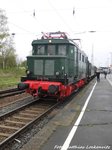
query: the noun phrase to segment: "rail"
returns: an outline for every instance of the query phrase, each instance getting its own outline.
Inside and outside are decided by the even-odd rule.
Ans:
[[[14,88],[12,89],[4,90],[0,91],[0,98],[2,98],[12,96],[23,93],[26,91],[24,90],[18,90],[18,88]]]
[[[9,112],[10,113],[3,114],[5,115],[0,116],[0,147],[4,149],[5,146],[15,138],[19,135],[25,131],[36,122],[43,118],[47,114],[49,113],[61,103],[59,102],[55,102],[51,101],[47,102],[39,100],[35,100],[35,101],[29,103],[19,108]]]

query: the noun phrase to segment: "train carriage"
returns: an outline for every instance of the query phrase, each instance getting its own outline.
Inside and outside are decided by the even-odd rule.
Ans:
[[[60,99],[62,99],[67,96],[68,96],[73,92],[84,85],[87,81],[89,69],[88,64],[88,58],[84,52],[80,50],[78,46],[73,40],[69,39],[65,33],[63,32],[54,32],[56,33],[52,33],[44,34],[41,39],[34,40],[32,43],[32,56],[28,56],[27,59],[27,65],[28,67],[26,73],[26,77],[22,77],[21,80],[22,82],[18,84],[18,88],[21,89],[26,89],[28,93],[32,94],[33,96],[44,97],[48,97],[48,96]]]

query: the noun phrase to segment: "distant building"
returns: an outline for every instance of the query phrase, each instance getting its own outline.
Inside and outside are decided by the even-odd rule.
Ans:
[[[105,72],[110,73],[111,71],[110,67],[99,67],[100,72],[103,73]]]

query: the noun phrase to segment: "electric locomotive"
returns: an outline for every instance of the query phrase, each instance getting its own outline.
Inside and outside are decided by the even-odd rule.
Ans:
[[[21,83],[18,84],[18,88],[21,89],[26,89],[27,92],[34,96],[46,98],[48,97],[52,97],[61,100],[70,95],[77,90],[87,83],[88,79],[95,75],[91,75],[90,70],[91,68],[88,59],[87,55],[82,51],[80,49],[76,43],[71,39],[70,40],[65,32],[51,32],[49,33],[43,34],[43,36],[39,39],[33,41],[32,44],[32,55],[27,57],[27,65],[28,67],[26,71],[26,75],[25,77],[21,77]]]

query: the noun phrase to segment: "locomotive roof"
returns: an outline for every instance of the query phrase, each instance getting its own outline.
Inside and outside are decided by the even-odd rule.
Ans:
[[[33,40],[32,43],[32,45],[39,44],[69,44],[76,45],[78,48],[78,46],[73,40],[69,39],[36,39],[38,40]]]
[[[38,45],[43,44],[47,44],[45,45],[50,44],[71,44],[77,46],[75,47],[79,47],[74,41],[74,40],[69,38],[69,35],[65,32],[57,31],[59,32],[50,32],[46,33],[42,32],[42,37],[39,39],[32,41],[32,45],[35,45],[40,44]]]

